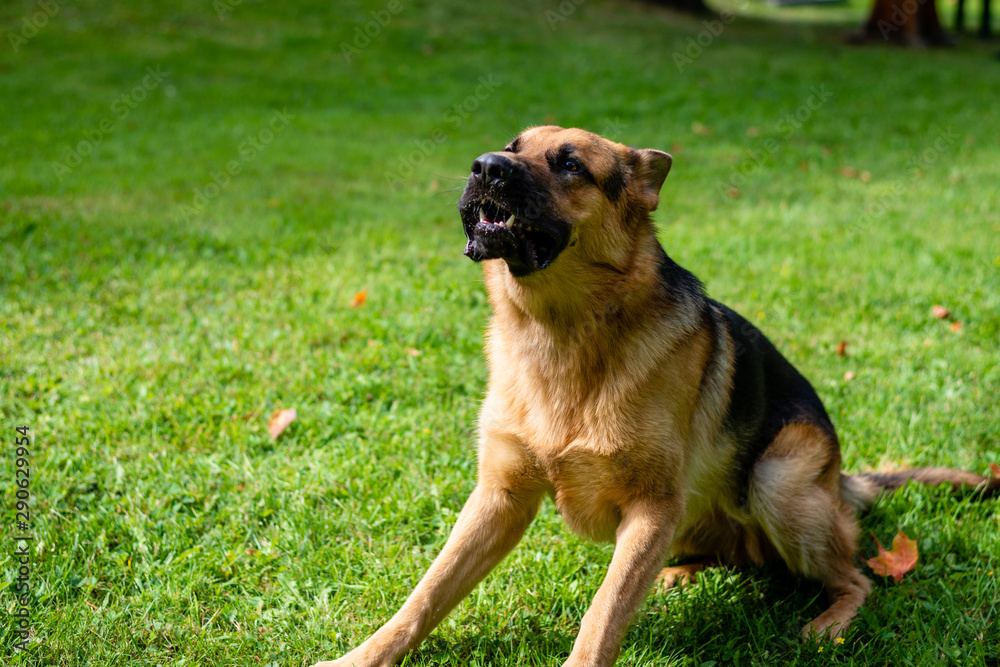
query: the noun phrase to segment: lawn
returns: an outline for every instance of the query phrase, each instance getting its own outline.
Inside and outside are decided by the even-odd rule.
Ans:
[[[471,3],[454,0],[131,2],[9,1],[0,8],[0,401],[2,515],[0,661],[5,665],[302,665],[339,656],[392,615],[438,551],[475,479],[475,415],[487,381],[480,339],[489,314],[478,266],[467,260],[455,204],[472,160],[533,123],[582,126],[628,144],[670,150],[675,159],[656,218],[667,253],[702,278],[711,294],[751,318],[814,383],[840,431],[847,470],[943,464],[984,472],[1000,458],[1000,114],[995,47],[970,39],[941,52],[847,46],[841,38],[863,20],[864,4],[778,10],[741,0],[726,23],[710,24],[632,0]],[[648,598],[626,637],[619,665],[1000,665],[1000,503],[953,499],[940,489],[908,487],[864,517],[860,557],[867,560],[901,528],[919,543],[919,565],[898,584],[881,579],[843,645],[799,641],[798,628],[823,609],[822,590],[781,571],[715,571],[693,587]],[[589,544],[570,533],[548,502],[518,548],[405,663],[409,665],[560,665],[610,558],[611,546]],[[15,428],[30,427],[30,641],[16,651]],[[296,408],[299,418],[275,441],[267,419],[278,408]]]

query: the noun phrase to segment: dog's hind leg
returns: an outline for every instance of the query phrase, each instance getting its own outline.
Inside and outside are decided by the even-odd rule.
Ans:
[[[655,585],[658,591],[665,592],[677,586],[682,586],[697,583],[697,574],[709,568],[719,566],[718,560],[712,556],[692,562],[663,568],[657,576]]]
[[[806,423],[794,423],[784,427],[770,444],[756,464],[751,475],[748,499],[753,518],[777,552],[794,573],[817,580],[824,584],[830,599],[830,607],[805,627],[802,634],[836,638],[846,630],[870,591],[871,585],[854,564],[858,527],[853,511],[840,497],[840,457],[836,442],[820,427]]]

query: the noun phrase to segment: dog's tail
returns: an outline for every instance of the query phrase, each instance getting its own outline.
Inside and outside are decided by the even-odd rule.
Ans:
[[[900,488],[912,480],[931,486],[949,483],[954,493],[973,493],[982,498],[1000,497],[1000,477],[987,477],[964,471],[938,467],[905,470],[885,473],[865,473],[849,475],[841,474],[841,496],[843,500],[860,511],[868,510],[880,494],[886,491],[893,491]]]

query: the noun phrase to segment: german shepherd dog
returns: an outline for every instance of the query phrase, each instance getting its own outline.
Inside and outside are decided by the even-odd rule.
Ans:
[[[910,479],[998,496],[1000,480],[957,470],[931,468],[884,474],[844,475],[836,432],[815,390],[756,328],[734,311],[707,297],[699,280],[668,257],[659,243],[650,217],[673,160],[666,152],[630,148],[582,130],[545,126],[528,129],[500,150],[475,159],[459,208],[468,243],[464,254],[482,265],[493,314],[486,341],[490,378],[479,421],[478,481],[443,549],[400,610],[368,640],[342,658],[317,667],[389,667],[415,648],[462,598],[518,543],[546,495],[551,496],[568,525],[582,536],[616,543],[608,572],[583,620],[566,667],[613,665],[627,626],[655,581],[667,587],[710,564],[762,564],[779,558],[796,574],[823,582],[831,604],[802,633],[834,639],[846,630],[871,589],[856,565],[857,511],[867,509],[882,490],[899,488]],[[662,569],[669,556],[697,557],[694,566]]]

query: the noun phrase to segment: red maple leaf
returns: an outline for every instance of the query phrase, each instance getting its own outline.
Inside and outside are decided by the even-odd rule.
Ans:
[[[885,550],[876,536],[875,540],[878,546],[879,555],[866,561],[875,573],[885,577],[892,576],[896,583],[902,579],[903,575],[914,568],[918,559],[917,543],[900,530],[893,539],[892,550]]]

